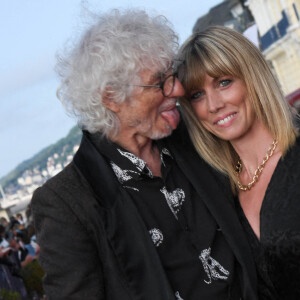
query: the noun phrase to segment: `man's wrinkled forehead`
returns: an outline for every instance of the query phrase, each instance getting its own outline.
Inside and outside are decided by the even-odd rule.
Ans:
[[[161,66],[160,67],[154,74],[154,76],[163,76],[171,74],[169,73],[174,73],[176,71],[176,67],[178,63],[178,60],[169,60],[165,65]]]
[[[141,79],[147,77],[147,80],[152,81],[150,82],[155,81],[163,78],[167,75],[172,72],[173,61],[168,61],[166,64],[162,65],[152,65],[148,68],[146,68],[140,71],[139,74],[139,75]]]
[[[158,79],[161,79],[166,76],[167,73],[168,75],[169,70],[161,69],[162,70],[157,71],[153,73],[152,73],[150,81],[151,80],[153,80],[154,81]]]

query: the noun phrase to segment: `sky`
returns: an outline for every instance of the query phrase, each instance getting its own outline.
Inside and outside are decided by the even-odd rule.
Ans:
[[[1,39],[0,56],[0,178],[4,176],[23,161],[30,158],[41,150],[65,136],[77,121],[66,114],[61,104],[56,97],[56,90],[59,83],[58,78],[54,71],[56,52],[62,51],[66,42],[81,33],[86,21],[86,10],[103,13],[115,8],[125,9],[135,7],[164,15],[170,20],[179,36],[181,44],[190,34],[197,19],[207,13],[210,8],[222,2],[222,0],[186,0],[182,1],[170,0],[83,0],[2,0],[0,14],[0,35]]]

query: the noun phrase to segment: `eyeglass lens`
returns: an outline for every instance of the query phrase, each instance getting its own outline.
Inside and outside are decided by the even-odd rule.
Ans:
[[[167,77],[163,85],[163,93],[165,97],[166,95],[166,97],[172,94],[174,88],[175,82],[175,78],[177,78],[173,75],[171,75]]]

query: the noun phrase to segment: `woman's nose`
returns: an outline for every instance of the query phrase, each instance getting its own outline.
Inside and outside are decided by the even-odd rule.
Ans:
[[[208,108],[209,112],[214,113],[218,112],[220,109],[224,107],[224,103],[223,101],[218,94],[219,93],[209,93],[211,94],[207,95],[208,101]]]

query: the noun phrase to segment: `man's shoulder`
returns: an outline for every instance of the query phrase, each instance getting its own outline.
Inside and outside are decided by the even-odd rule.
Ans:
[[[70,164],[66,166],[63,170],[56,175],[49,179],[41,188],[47,188],[56,190],[59,189],[64,189],[73,188],[73,186],[77,186],[82,184],[83,177],[78,173],[78,171],[73,161]]]
[[[67,166],[60,172],[56,175],[51,178],[35,191],[32,198],[33,204],[38,201],[45,201],[49,199],[60,198],[65,200],[63,201],[68,201],[69,198],[74,200],[79,197],[83,192],[87,193],[89,187],[85,179],[80,173],[73,162],[72,162]]]

